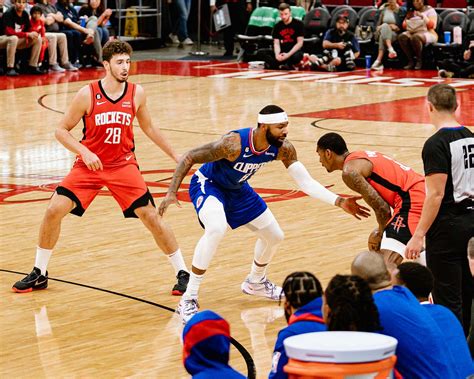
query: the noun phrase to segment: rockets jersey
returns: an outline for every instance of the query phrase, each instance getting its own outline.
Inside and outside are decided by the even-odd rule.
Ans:
[[[249,179],[262,167],[268,162],[275,160],[277,158],[279,149],[271,145],[266,149],[262,151],[257,151],[253,145],[253,128],[247,128],[232,131],[240,135],[241,143],[241,151],[239,157],[233,162],[223,159],[213,162],[205,163],[199,170],[205,177],[211,180],[218,185],[226,189],[240,189],[245,182]]]
[[[133,152],[134,148],[133,121],[135,116],[134,94],[136,86],[132,83],[125,82],[125,88],[123,94],[116,100],[111,100],[107,95],[102,87],[101,81],[90,83],[91,99],[91,107],[90,112],[83,117],[84,126],[82,144],[98,156],[104,165],[111,165],[119,163],[125,155]],[[77,162],[83,161],[78,157]]]
[[[364,159],[369,160],[372,164],[372,172],[370,176],[366,178],[369,183],[393,209],[397,209],[401,207],[404,195],[414,186],[421,183],[424,191],[424,177],[410,168],[391,158],[378,152],[372,151],[356,151],[351,153],[346,157],[345,162],[357,159]],[[417,196],[410,201],[421,201],[423,204],[424,198]]]

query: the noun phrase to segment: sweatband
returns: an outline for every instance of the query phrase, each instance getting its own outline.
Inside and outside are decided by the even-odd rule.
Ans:
[[[281,113],[267,114],[258,114],[258,123],[267,124],[276,124],[283,123],[288,121],[288,116],[286,112],[279,112]]]
[[[297,161],[288,167],[288,172],[295,181],[300,189],[308,195],[313,198],[318,199],[331,205],[335,205],[338,195],[335,194],[327,189],[317,181],[313,179],[305,167],[301,162]]]

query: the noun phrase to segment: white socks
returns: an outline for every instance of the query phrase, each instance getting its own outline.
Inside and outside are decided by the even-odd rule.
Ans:
[[[186,292],[184,293],[182,297],[186,299],[197,299],[198,295],[199,288],[202,281],[204,275],[198,275],[194,274],[191,270],[190,275],[189,281],[188,283]]]
[[[52,250],[45,249],[38,247],[37,247],[35,263],[35,267],[39,268],[41,271],[41,275],[46,275],[47,268],[49,260],[52,254]]]
[[[180,249],[178,249],[178,250],[171,254],[167,256],[175,271],[176,276],[180,270],[184,270],[184,271],[188,272],[188,270],[185,263]]]
[[[266,273],[266,269],[268,264],[266,264],[263,266],[259,266],[253,261],[251,269],[251,271],[248,278],[251,283],[258,283],[264,278]]]

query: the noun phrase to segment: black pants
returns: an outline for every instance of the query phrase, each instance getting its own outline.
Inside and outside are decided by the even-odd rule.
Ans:
[[[472,75],[474,75],[474,61],[457,61],[450,59],[446,59],[439,62],[437,66],[441,69],[444,69],[448,71],[453,72],[455,77],[463,78],[467,78]]]
[[[233,55],[234,43],[234,39],[236,34],[243,34],[245,30],[246,26],[246,3],[242,0],[238,2],[232,3],[231,2],[227,3],[229,11],[229,15],[231,20],[231,25],[223,30],[223,35],[225,51],[225,55]]]
[[[300,63],[303,58],[304,53],[300,50],[295,53],[287,59],[283,61],[276,60],[274,51],[271,49],[259,50],[259,56],[265,63],[266,68],[271,69],[278,69],[282,66],[287,66],[286,69],[291,69],[296,65]]]
[[[433,273],[434,279],[433,299],[435,303],[443,305],[452,310],[463,326],[466,336],[469,332],[471,316],[471,309],[474,286],[473,277],[470,271],[467,253],[468,240],[474,236],[474,211],[466,211],[466,213],[454,215],[441,215],[431,227],[426,237],[426,251],[427,265]]]

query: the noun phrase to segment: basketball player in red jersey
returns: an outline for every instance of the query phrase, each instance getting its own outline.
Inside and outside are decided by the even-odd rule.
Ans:
[[[178,283],[173,288],[173,294],[179,295],[185,292],[189,274],[172,230],[155,211],[153,199],[138,168],[134,152],[133,121],[136,116],[142,130],[160,149],[177,162],[179,158],[158,127],[153,125],[146,103],[146,96],[142,86],[127,82],[132,50],[129,44],[117,40],[107,42],[103,49],[103,59],[106,75],[103,79],[85,86],[79,90],[56,130],[55,135],[59,142],[77,155],[73,168],[59,185],[51,199],[41,225],[34,269],[30,274],[13,285],[13,292],[29,292],[33,290],[46,288],[48,284],[47,266],[54,247],[59,237],[62,220],[69,212],[80,217],[105,185],[122,209],[125,217],[138,217],[152,234],[158,246],[167,255],[177,274]],[[84,136],[79,143],[70,132],[82,118],[84,122]]]
[[[329,172],[342,169],[342,179],[349,188],[359,193],[376,214],[378,229],[369,236],[369,249],[381,252],[390,267],[398,266],[405,257],[405,247],[415,230],[420,218],[425,196],[425,184],[424,177],[410,168],[379,152],[371,151],[357,151],[350,153],[343,138],[338,133],[327,133],[321,137],[317,143],[317,151],[322,165]],[[419,261],[426,266],[424,254]]]

